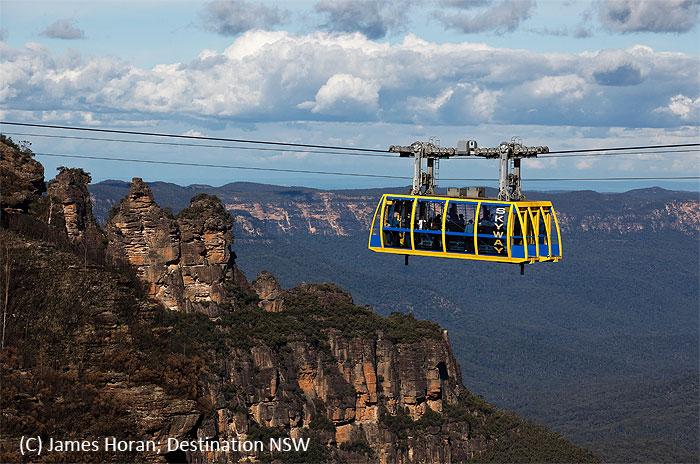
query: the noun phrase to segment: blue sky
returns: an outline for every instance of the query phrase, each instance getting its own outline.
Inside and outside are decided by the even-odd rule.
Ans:
[[[327,0],[288,2],[216,1],[0,1],[0,111],[2,119],[223,136],[382,148],[437,136],[443,145],[454,145],[459,138],[474,138],[487,147],[519,135],[525,143],[559,149],[698,141],[700,131],[700,34],[698,26],[699,0],[598,0],[594,1],[518,0],[399,0],[394,2]],[[410,175],[407,160],[374,160],[322,155],[243,152],[68,141],[29,137],[36,152],[94,154],[271,167]],[[387,181],[353,178],[265,174],[231,170],[186,168],[42,158],[49,178],[57,165],[80,165],[91,172],[94,180],[138,176],[153,180],[216,185],[238,180],[343,188],[385,185]],[[697,155],[679,154],[640,158],[527,160],[525,177],[666,176],[700,174]],[[495,177],[497,167],[491,161],[448,162],[442,164],[443,177]],[[531,185],[540,188],[584,188],[580,185]],[[630,183],[608,189],[648,185]],[[4,132],[20,132],[4,126]]]

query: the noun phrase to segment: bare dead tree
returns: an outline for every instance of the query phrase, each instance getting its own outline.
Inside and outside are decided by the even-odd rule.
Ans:
[[[11,268],[10,263],[11,258],[9,249],[9,245],[5,242],[5,264],[4,275],[5,279],[4,286],[3,311],[2,326],[2,337],[0,343],[0,349],[4,349],[5,344],[6,322],[7,312],[9,300],[9,295],[10,273]]]

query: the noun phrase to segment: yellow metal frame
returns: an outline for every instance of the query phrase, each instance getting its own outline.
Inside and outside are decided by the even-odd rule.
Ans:
[[[368,248],[375,252],[404,255],[425,256],[456,259],[511,263],[557,262],[563,257],[561,234],[557,215],[550,201],[527,201],[511,202],[493,199],[460,198],[395,194],[384,194],[381,199],[373,215],[368,244]],[[490,204],[509,205],[509,214],[506,238],[507,256],[479,255],[478,244],[478,227],[481,204]],[[446,245],[446,219],[450,201],[466,201],[476,203],[474,222],[474,254],[448,252]],[[442,223],[442,251],[431,251],[415,250],[415,215],[419,199],[444,201]],[[385,213],[389,197],[393,199],[402,199],[413,200],[410,221],[410,230],[411,248],[384,248],[384,229]],[[512,257],[512,237],[516,215],[520,223],[523,240],[524,257]],[[539,224],[540,214],[545,224],[545,232],[548,238],[548,256],[539,256]],[[535,238],[536,256],[529,257],[527,237],[531,232],[526,217],[530,219],[532,226],[532,234]],[[377,219],[379,219],[378,229],[380,238],[380,247],[371,247],[372,232]],[[551,226],[552,218],[557,234],[559,252],[556,256],[552,254],[552,245],[551,236],[553,232]],[[545,218],[551,216],[550,221]]]
[[[558,242],[559,253],[557,256],[561,258],[563,255],[563,248],[561,238],[561,233],[559,223],[557,218],[556,211],[552,207],[550,210],[556,227]]]

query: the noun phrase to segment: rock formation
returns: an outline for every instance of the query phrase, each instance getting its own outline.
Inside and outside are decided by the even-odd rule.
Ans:
[[[67,237],[72,241],[76,241],[82,239],[88,231],[96,229],[96,223],[92,211],[92,204],[88,188],[91,179],[90,175],[81,169],[60,167],[56,177],[48,183],[49,211],[47,220],[49,224],[53,223],[55,214],[62,214]]]
[[[33,159],[31,151],[2,136],[0,140],[0,207],[4,210],[13,210],[26,212],[32,202],[38,199],[46,189],[44,181],[44,168],[40,163]]]
[[[284,293],[276,279],[272,274],[266,271],[262,271],[252,283],[252,287],[260,299],[259,307],[268,312],[279,312],[283,310],[283,303]]]
[[[223,284],[225,275],[231,268],[229,247],[232,241],[232,219],[215,196],[199,195],[194,197],[189,205],[176,217],[158,206],[149,187],[139,178],[134,178],[128,194],[115,208],[106,228],[110,251],[113,256],[126,258],[136,269],[148,286],[148,293],[163,303],[167,308],[175,310],[204,312],[211,315],[216,315],[225,295]]]
[[[111,462],[218,462],[263,461],[383,463],[387,464],[464,462],[468,460],[584,462],[596,458],[551,432],[494,409],[465,388],[446,333],[435,324],[397,313],[383,319],[369,308],[355,305],[350,295],[333,284],[306,284],[284,291],[270,274],[262,273],[251,287],[231,261],[232,219],[215,196],[197,195],[177,217],[158,207],[148,186],[137,177],[107,224],[108,252],[127,259],[147,287],[147,296],[133,282],[131,274],[120,267],[86,266],[73,247],[58,247],[50,238],[32,238],[13,231],[0,231],[3,248],[12,250],[12,291],[5,345],[0,358],[0,414],[0,461],[19,461],[19,440],[32,432],[73,439],[130,438],[141,440],[200,440],[208,444],[233,440],[267,440],[271,437],[309,438],[311,445],[307,452],[283,453],[222,452],[210,449],[191,449],[168,452],[75,452],[49,454],[47,460]],[[85,199],[81,184],[87,177],[77,171],[62,171],[51,189],[64,207]],[[66,229],[77,235],[90,210],[70,207]]]

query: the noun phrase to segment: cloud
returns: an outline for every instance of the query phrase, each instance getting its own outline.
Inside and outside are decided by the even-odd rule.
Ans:
[[[530,17],[535,6],[535,0],[500,0],[484,1],[480,0],[476,2],[458,2],[454,1],[450,3],[458,6],[459,11],[453,11],[442,9],[436,11],[432,14],[447,28],[454,29],[466,33],[494,32],[500,34],[513,31],[519,27],[520,23]]]
[[[88,112],[94,122],[118,120],[172,120],[209,128],[233,123],[244,124],[283,121],[362,121],[417,124],[472,125],[481,124],[621,127],[677,127],[700,124],[694,119],[697,91],[700,86],[700,58],[682,53],[659,52],[640,45],[625,49],[575,53],[545,53],[493,47],[476,43],[439,43],[427,41],[410,34],[401,42],[372,41],[360,33],[346,34],[319,32],[305,34],[255,30],[241,34],[224,50],[203,50],[194,60],[184,63],[164,63],[145,68],[112,57],[82,56],[76,52],[60,56],[42,45],[30,43],[16,49],[0,41],[0,107],[30,120],[61,115],[85,119]]]
[[[370,39],[376,39],[384,37],[392,30],[401,28],[407,21],[407,11],[412,6],[413,0],[398,0],[394,1],[378,0],[320,0],[315,5],[315,10],[325,16],[326,20],[324,27],[329,30],[337,32],[360,32]]]
[[[672,97],[667,105],[656,109],[657,112],[667,113],[677,117],[684,121],[692,122],[696,124],[700,124],[700,96],[694,99],[681,94],[679,94]]]
[[[441,0],[439,3],[444,6],[449,7],[461,8],[466,9],[482,7],[489,5],[493,0]]]
[[[641,83],[643,79],[641,70],[632,64],[624,63],[612,69],[606,69],[594,71],[593,76],[598,84],[609,86],[622,86],[637,85]]]
[[[406,107],[413,121],[418,122],[429,122],[434,123],[449,120],[464,124],[476,125],[480,123],[490,121],[494,115],[502,92],[495,90],[486,90],[472,84],[462,82],[448,87],[433,97],[408,97]]]
[[[250,3],[244,0],[214,0],[205,4],[200,16],[201,25],[207,30],[225,36],[234,36],[252,29],[269,29],[284,22],[288,13],[276,7],[270,7],[262,4]]]
[[[540,35],[545,35],[549,36],[562,37],[570,35],[568,29],[564,26],[556,28],[545,27],[539,28],[532,28],[528,30],[531,32]]]
[[[613,32],[630,33],[643,32],[666,33],[682,33],[690,31],[696,24],[700,10],[700,0],[604,0],[600,2],[598,14],[599,19],[604,28]]]
[[[375,113],[378,108],[379,91],[380,87],[378,83],[347,74],[333,74],[317,92],[313,101],[306,101],[296,106],[303,109],[310,109],[312,113],[319,113],[333,115],[345,115],[349,113],[362,115]]]
[[[593,36],[591,29],[583,25],[579,25],[574,31],[573,37],[577,38],[588,38]]]
[[[585,79],[575,74],[568,75],[548,76],[542,77],[524,85],[523,89],[532,95],[534,99],[551,98],[558,99],[563,102],[569,102],[581,100],[587,94],[587,83]]]
[[[84,39],[85,35],[84,31],[77,26],[74,20],[68,19],[60,19],[47,26],[40,34],[48,38],[69,40]]]

